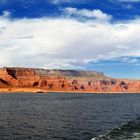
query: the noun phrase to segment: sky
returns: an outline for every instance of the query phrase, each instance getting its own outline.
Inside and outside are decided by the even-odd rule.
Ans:
[[[140,79],[140,7],[140,0],[0,0],[0,67],[8,66],[21,67],[46,68],[47,69],[69,69],[92,70],[103,72],[109,76],[121,78],[129,78]]]

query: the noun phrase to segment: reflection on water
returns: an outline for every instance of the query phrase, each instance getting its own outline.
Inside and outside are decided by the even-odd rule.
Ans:
[[[62,140],[89,140],[95,137],[106,134],[106,138],[110,138],[115,136],[124,135],[122,132],[126,133],[127,132],[130,134],[129,137],[133,135],[138,136],[140,132],[136,131],[131,133],[127,131],[130,130],[122,127],[122,130],[114,129],[124,125],[140,116],[140,95],[136,94],[125,94],[121,95],[117,94],[116,95],[98,94],[57,94],[53,93],[49,94],[37,94],[23,93],[21,94],[0,94],[0,140]]]

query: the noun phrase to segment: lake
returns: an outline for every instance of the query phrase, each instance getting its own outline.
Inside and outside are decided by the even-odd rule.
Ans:
[[[102,140],[121,140],[129,137],[129,139],[140,138],[140,118],[140,94],[77,94],[55,93],[42,94],[22,93],[17,93],[15,94],[0,94],[0,139],[3,140],[89,140],[93,139]]]

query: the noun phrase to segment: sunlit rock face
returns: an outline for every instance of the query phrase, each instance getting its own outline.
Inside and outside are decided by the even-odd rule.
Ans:
[[[5,67],[0,69],[0,88],[13,88],[11,89],[24,88],[41,89],[47,91],[59,91],[80,92],[85,92],[102,93],[107,92],[111,93],[120,92],[140,92],[140,81],[138,80],[134,80],[114,79],[106,76],[102,73],[97,72],[93,71],[88,71],[68,70],[47,70],[43,69],[23,68],[11,68]]]

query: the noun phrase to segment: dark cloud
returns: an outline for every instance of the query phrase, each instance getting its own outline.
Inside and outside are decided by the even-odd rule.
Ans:
[[[33,39],[35,37],[33,36],[21,36],[17,37],[17,39]]]

